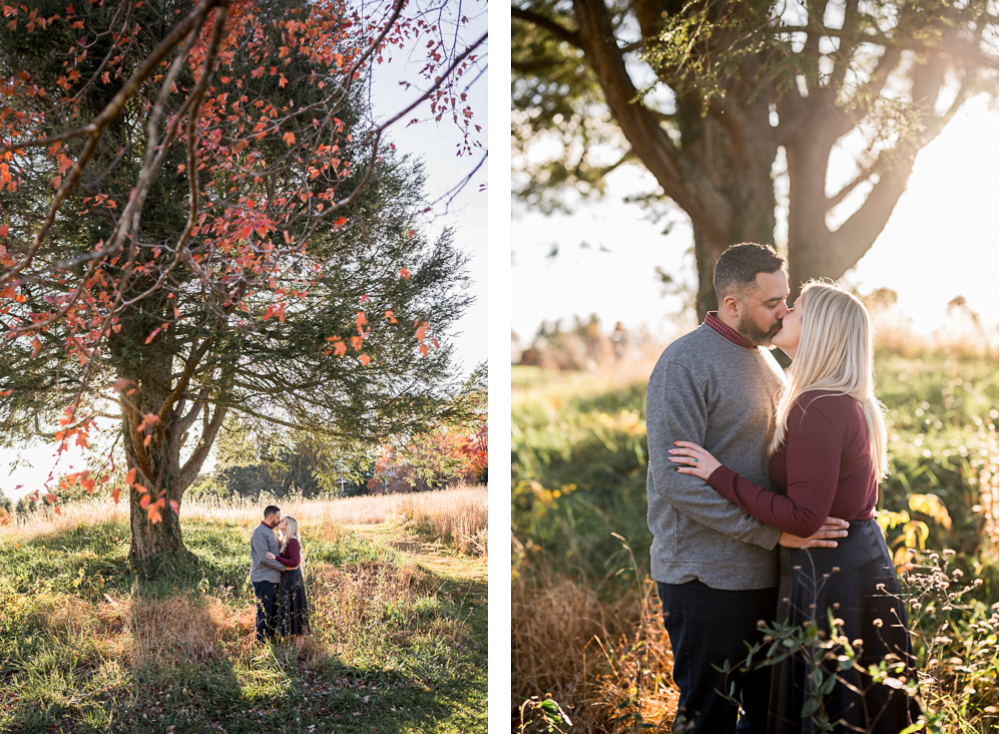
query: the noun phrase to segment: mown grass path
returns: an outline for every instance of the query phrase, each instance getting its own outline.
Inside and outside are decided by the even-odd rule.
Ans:
[[[0,565],[0,732],[38,734],[82,732],[251,733],[269,731],[333,734],[486,732],[487,582],[485,559],[469,557],[394,524],[343,526],[320,520],[302,524],[314,631],[301,655],[289,645],[253,645],[253,597],[246,585],[247,539],[255,521],[224,522],[183,522],[184,541],[199,558],[198,566],[159,582],[138,580],[127,567],[127,527],[114,520],[28,538],[12,533],[0,536],[0,551],[8,561]]]

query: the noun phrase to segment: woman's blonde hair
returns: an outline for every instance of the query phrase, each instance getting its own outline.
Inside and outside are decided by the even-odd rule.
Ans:
[[[282,537],[280,547],[280,552],[283,553],[286,549],[288,542],[291,538],[295,538],[301,544],[301,540],[299,534],[299,527],[297,522],[292,516],[285,516],[286,524],[286,528],[282,533]]]
[[[870,315],[861,301],[837,285],[818,281],[810,281],[803,288],[798,304],[802,311],[800,338],[796,356],[787,373],[788,380],[778,405],[775,432],[769,448],[771,454],[775,453],[785,441],[789,414],[797,398],[806,391],[821,390],[850,396],[859,404],[869,432],[871,462],[877,478],[881,479],[887,472],[887,433],[883,406],[874,395],[873,329]]]

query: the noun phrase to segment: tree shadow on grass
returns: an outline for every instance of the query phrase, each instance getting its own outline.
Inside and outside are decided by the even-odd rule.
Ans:
[[[401,663],[391,654],[347,658],[315,635],[301,657],[287,644],[257,646],[253,642],[253,603],[249,591],[241,585],[247,571],[237,554],[246,552],[245,539],[186,536],[200,563],[161,580],[145,578],[128,567],[126,549],[116,537],[125,527],[111,523],[41,536],[14,549],[2,543],[12,561],[0,574],[0,732],[259,732],[267,729],[350,732],[432,730],[442,721],[444,731],[465,731],[470,727],[453,724],[469,697],[469,685],[486,688],[463,673],[454,677],[448,667],[467,665],[460,656],[438,651],[423,662],[411,649]]]

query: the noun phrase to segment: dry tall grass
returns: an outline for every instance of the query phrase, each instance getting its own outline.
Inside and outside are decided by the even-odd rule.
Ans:
[[[418,493],[403,495],[393,510],[396,516],[470,555],[486,556],[488,545],[488,512],[485,489],[481,493],[470,487],[470,491],[456,491],[449,495],[447,503],[443,503],[436,493]]]
[[[613,603],[602,602],[591,588],[565,578],[548,578],[532,582],[519,574],[512,587],[512,710],[516,710],[532,696],[553,698],[571,718],[574,732],[617,732],[636,731],[638,722],[656,724],[673,718],[679,693],[670,677],[673,661],[654,586],[648,579],[641,594],[636,590]],[[539,719],[529,723],[527,715],[525,732],[546,730]]]
[[[444,490],[411,494],[398,494],[331,499],[280,498],[264,495],[254,499],[242,498],[192,497],[183,501],[181,512],[182,521],[252,526],[260,521],[262,508],[273,503],[308,526],[375,524],[386,522],[409,523],[432,533],[443,542],[453,544],[465,553],[485,554],[487,541],[488,501],[487,488],[481,485],[464,485]],[[109,521],[128,522],[128,506],[124,501],[116,505],[107,494],[62,506],[58,515],[51,507],[43,506],[26,515],[13,514],[10,522],[0,527],[0,535],[13,534],[25,540],[73,529],[81,524],[92,525]]]

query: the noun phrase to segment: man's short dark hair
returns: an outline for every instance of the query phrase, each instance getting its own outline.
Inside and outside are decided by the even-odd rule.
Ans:
[[[277,506],[269,505],[264,510],[264,519],[274,514],[280,514],[280,510]]]
[[[727,295],[742,295],[756,287],[756,277],[758,273],[773,273],[781,269],[785,263],[784,258],[777,254],[771,246],[752,243],[742,243],[732,246],[723,252],[716,264],[713,279],[717,299],[720,304]]]

